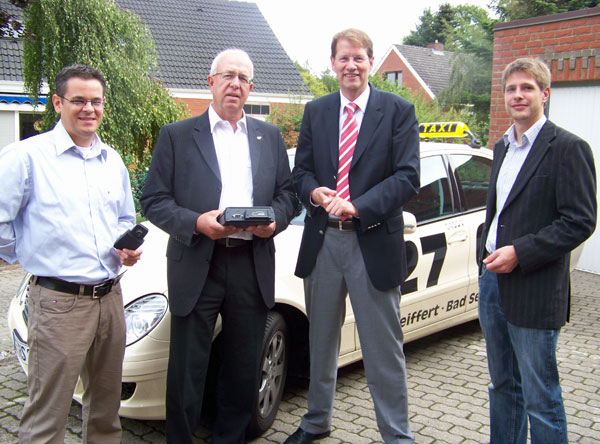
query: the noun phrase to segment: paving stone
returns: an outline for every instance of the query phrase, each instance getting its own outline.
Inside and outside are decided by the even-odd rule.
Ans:
[[[488,392],[489,379],[484,341],[477,320],[405,345],[407,363],[411,427],[418,444],[480,444],[489,441],[489,407]],[[573,273],[571,323],[562,329],[557,350],[569,430],[569,442],[581,444],[600,443],[600,307],[600,276],[577,271]],[[363,366],[360,362],[340,369],[333,414],[332,435],[318,444],[342,444],[381,443]],[[4,317],[0,318],[0,444],[16,443],[20,415],[26,398],[26,379],[12,351],[12,340]],[[302,415],[306,412],[308,380],[299,378],[290,378],[276,419],[271,429],[251,444],[280,444],[299,426]],[[165,421],[141,421],[122,418],[123,444],[163,444],[165,440]],[[20,267],[0,267],[0,312],[5,312],[24,275]],[[73,402],[68,419],[68,428],[65,443],[81,443],[81,407]],[[207,444],[211,442],[211,432],[201,426],[194,439],[195,444]]]

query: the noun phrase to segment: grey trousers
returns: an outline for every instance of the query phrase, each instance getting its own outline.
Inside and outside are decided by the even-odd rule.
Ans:
[[[19,433],[19,443],[36,444],[40,443],[63,444],[72,397],[80,374],[85,390],[83,397],[82,418],[83,443],[116,444],[121,442],[121,427],[118,411],[120,404],[122,365],[125,347],[125,323],[121,289],[119,285],[100,299],[57,292],[32,284],[29,297],[28,344],[30,348],[28,371],[28,398],[24,407]]]
[[[387,443],[413,443],[414,438],[409,425],[405,357],[403,351],[403,337],[400,320],[400,288],[395,288],[384,292],[374,288],[367,274],[355,232],[344,232],[330,228],[325,233],[324,242],[311,275],[304,280],[306,303],[310,325],[310,379],[308,409],[302,420],[301,428],[310,433],[320,433],[330,430],[337,375],[337,363],[340,345],[340,332],[345,316],[345,299],[348,291],[359,334],[368,386],[374,402],[377,422],[383,440]]]

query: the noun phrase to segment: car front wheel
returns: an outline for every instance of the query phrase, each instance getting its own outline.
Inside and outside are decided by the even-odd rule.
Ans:
[[[259,381],[257,398],[254,413],[246,433],[250,438],[259,436],[271,427],[277,413],[284,389],[289,357],[288,329],[284,318],[279,312],[269,311],[267,317],[259,374]]]

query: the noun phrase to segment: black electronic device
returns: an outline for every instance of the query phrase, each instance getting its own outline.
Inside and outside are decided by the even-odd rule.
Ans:
[[[227,207],[222,214],[220,214],[217,220],[223,225],[232,225],[240,227],[245,227],[253,225],[267,225],[275,221],[274,210],[269,206],[256,206],[254,207]]]
[[[124,233],[115,241],[114,246],[117,249],[124,249],[135,250],[141,246],[144,241],[144,238],[148,231],[146,227],[140,224],[137,224],[132,228]]]

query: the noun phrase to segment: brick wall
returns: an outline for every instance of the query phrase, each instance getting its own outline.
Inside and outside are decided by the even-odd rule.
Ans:
[[[211,99],[204,99],[182,98],[175,99],[186,103],[192,116],[197,116],[203,114],[208,108],[211,102]]]
[[[511,124],[511,120],[505,109],[501,81],[502,72],[507,64],[520,57],[535,57],[544,60],[551,70],[553,84],[561,82],[600,81],[600,6],[583,10],[531,18],[498,24],[494,27],[494,36],[489,143],[491,148]]]
[[[427,92],[423,89],[422,85],[408,67],[399,56],[396,51],[392,50],[383,62],[377,72],[380,76],[384,76],[386,72],[393,72],[402,71],[402,85],[407,87],[413,91],[421,93],[426,100],[430,102],[431,98]]]

